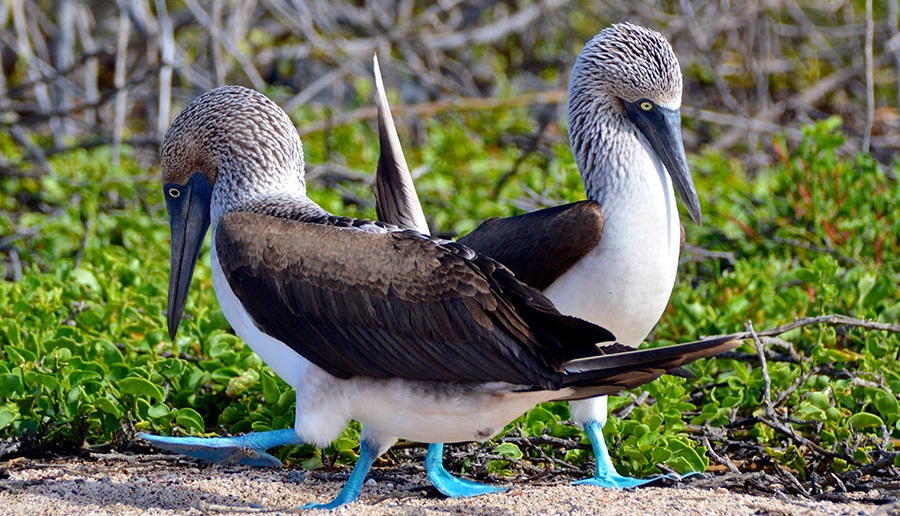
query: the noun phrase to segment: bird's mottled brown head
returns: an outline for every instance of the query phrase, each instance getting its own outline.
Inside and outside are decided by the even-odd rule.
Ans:
[[[302,148],[296,129],[285,112],[262,93],[239,86],[225,86],[208,91],[191,102],[174,120],[163,141],[161,171],[163,184],[172,183],[183,185],[198,171],[214,186],[224,166],[243,169],[245,174],[254,174],[258,169],[267,169],[263,175],[276,173],[280,171],[293,175],[302,174],[303,161]]]
[[[285,112],[261,93],[242,87],[228,86],[211,90],[192,101],[174,120],[163,143],[161,172],[164,196],[170,221],[171,241],[171,261],[169,296],[167,310],[170,336],[174,339],[184,308],[193,272],[206,232],[227,211],[256,196],[292,189],[296,192],[305,193],[302,146],[296,129]],[[218,192],[217,202],[213,202],[214,186]]]

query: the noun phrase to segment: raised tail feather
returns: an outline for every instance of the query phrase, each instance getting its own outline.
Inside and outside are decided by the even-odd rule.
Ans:
[[[426,234],[430,233],[399,139],[385,92],[377,56],[374,59],[375,91],[375,99],[378,112],[378,126],[380,153],[376,171],[374,189],[376,200],[376,210],[379,220]]]

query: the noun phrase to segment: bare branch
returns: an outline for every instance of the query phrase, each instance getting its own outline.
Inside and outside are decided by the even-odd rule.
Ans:
[[[159,95],[158,99],[159,107],[156,129],[158,137],[162,138],[169,124],[173,68],[175,57],[175,43],[172,23],[167,10],[165,0],[156,0],[157,13],[159,24],[160,59],[161,63],[159,75]]]
[[[120,9],[116,61],[114,83],[117,89],[115,103],[112,160],[114,166],[118,166],[120,158],[121,146],[121,141],[124,131],[128,92],[124,88],[126,80],[128,43],[131,25],[130,19],[125,9]]]
[[[866,104],[866,108],[865,127],[863,136],[862,153],[869,153],[871,134],[874,122],[874,111],[875,107],[874,88],[874,67],[873,60],[874,28],[872,0],[866,0],[865,4],[866,16],[866,30],[864,50],[865,64]]]
[[[410,117],[426,117],[449,111],[469,111],[501,109],[534,104],[550,104],[563,102],[567,94],[565,90],[550,90],[524,93],[510,98],[465,98],[445,100],[408,106],[392,106],[392,112],[395,118]],[[348,113],[339,114],[329,121],[309,124],[299,129],[301,136],[306,136],[324,131],[328,129],[375,118],[377,114],[376,107],[366,107],[357,109]]]

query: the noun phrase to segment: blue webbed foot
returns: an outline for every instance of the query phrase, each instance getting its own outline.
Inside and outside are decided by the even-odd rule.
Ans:
[[[345,485],[335,499],[328,503],[323,504],[317,503],[311,503],[303,506],[302,510],[319,509],[331,510],[345,504],[351,503],[357,500],[366,475],[377,457],[378,451],[377,446],[371,443],[366,439],[362,439],[360,443],[360,452],[358,460]]]
[[[665,478],[677,480],[682,477],[673,474],[657,475],[641,479],[620,475],[616,470],[611,460],[602,432],[602,425],[597,421],[590,421],[584,425],[584,429],[592,445],[596,463],[596,471],[594,476],[574,482],[577,485],[592,485],[614,489],[627,489],[647,484]]]
[[[431,443],[428,448],[425,464],[428,477],[432,484],[445,496],[455,498],[468,497],[497,492],[505,491],[505,488],[487,485],[455,477],[445,469],[442,462],[443,443]]]
[[[303,444],[292,428],[261,432],[255,432],[235,437],[219,437],[209,438],[187,437],[168,437],[139,433],[139,437],[149,442],[154,446],[161,449],[178,453],[209,462],[225,464],[236,464],[261,467],[274,467],[283,465],[278,459],[265,451],[271,448],[283,445],[295,445]]]

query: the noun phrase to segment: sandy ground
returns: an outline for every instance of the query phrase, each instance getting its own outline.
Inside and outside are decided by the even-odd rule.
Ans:
[[[343,485],[344,475],[323,475],[288,469],[263,469],[207,465],[163,455],[117,455],[91,459],[63,458],[41,461],[18,459],[0,463],[0,514],[91,515],[134,514],[281,514],[302,512],[297,508],[307,503],[329,501]],[[722,489],[701,489],[684,486],[672,488],[649,487],[622,492],[586,486],[572,486],[567,483],[513,484],[507,492],[468,499],[447,499],[428,495],[427,481],[421,472],[393,475],[373,470],[380,481],[368,480],[359,501],[334,511],[338,515],[418,515],[422,514],[549,515],[605,514],[609,515],[839,515],[897,514],[897,506],[878,506],[855,503],[840,504],[738,494]],[[390,478],[403,479],[398,486]]]

